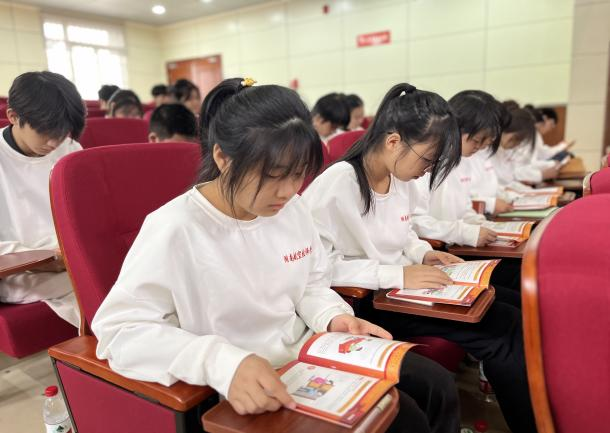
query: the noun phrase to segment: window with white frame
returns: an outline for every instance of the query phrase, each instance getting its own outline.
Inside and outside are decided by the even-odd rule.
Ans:
[[[126,52],[122,27],[103,24],[91,23],[54,16],[45,16],[43,26],[49,70],[63,75],[74,83],[84,99],[96,100],[99,88],[104,84],[113,84],[123,88],[127,86]]]

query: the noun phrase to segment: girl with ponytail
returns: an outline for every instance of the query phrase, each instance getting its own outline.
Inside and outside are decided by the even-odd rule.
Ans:
[[[206,96],[201,111],[203,167],[196,186],[148,215],[126,259],[117,281],[95,316],[91,327],[98,339],[97,356],[109,360],[112,369],[128,377],[170,385],[178,380],[197,385],[209,385],[225,396],[239,414],[251,414],[296,407],[275,369],[297,358],[299,350],[314,332],[337,331],[392,338],[387,331],[362,319],[355,318],[352,310],[330,286],[328,261],[309,210],[296,194],[306,174],[317,172],[322,160],[320,139],[313,127],[308,109],[294,91],[278,86],[252,86],[253,80],[237,78],[223,81]],[[430,373],[435,387],[421,388],[422,408],[435,418],[431,425],[445,425],[444,415],[449,414],[454,428],[431,431],[457,432],[457,397],[451,377],[439,367],[415,354],[406,354],[405,364],[413,378],[405,380],[405,386],[423,381],[419,375]],[[427,417],[412,398],[401,394],[401,412],[389,432],[429,432]],[[430,370],[417,369],[421,365],[433,364]]]
[[[332,267],[332,285],[361,287],[373,290],[389,288],[435,289],[453,283],[448,276],[432,265],[454,263],[462,260],[450,254],[433,250],[427,242],[419,239],[411,226],[418,190],[414,180],[429,172],[428,188],[436,188],[460,161],[461,138],[458,120],[447,102],[435,93],[418,90],[404,82],[392,87],[383,100],[371,125],[362,139],[353,145],[342,160],[329,167],[313,181],[303,195],[312,210],[314,220]],[[386,327],[400,340],[418,336],[435,336],[454,342],[484,363],[486,375],[492,385],[511,431],[518,432],[536,432],[529,396],[525,365],[520,310],[515,306],[495,301],[481,322],[472,324],[370,309],[363,311],[365,317]]]

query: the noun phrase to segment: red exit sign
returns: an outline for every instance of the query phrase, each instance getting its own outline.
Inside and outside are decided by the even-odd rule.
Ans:
[[[357,36],[357,46],[360,47],[373,46],[387,44],[391,43],[391,35],[390,31],[382,31],[378,32],[363,34]]]

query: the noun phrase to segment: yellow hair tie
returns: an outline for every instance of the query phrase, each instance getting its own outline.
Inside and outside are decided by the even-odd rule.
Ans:
[[[245,87],[250,87],[254,85],[254,84],[258,82],[252,78],[244,78],[241,83],[242,86]]]

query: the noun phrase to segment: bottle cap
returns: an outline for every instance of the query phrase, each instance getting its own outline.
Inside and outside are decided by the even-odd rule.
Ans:
[[[489,428],[489,424],[484,420],[478,420],[474,423],[474,427],[476,431],[476,432],[480,432],[482,433],[486,432]]]
[[[51,397],[57,395],[58,391],[58,387],[56,386],[50,386],[46,388],[44,394],[47,397]]]

